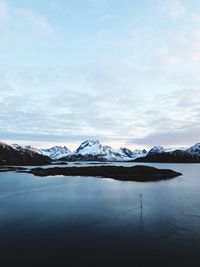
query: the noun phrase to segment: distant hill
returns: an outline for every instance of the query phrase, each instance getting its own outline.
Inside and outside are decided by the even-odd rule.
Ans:
[[[200,155],[195,153],[193,153],[193,154],[187,151],[179,150],[175,150],[177,151],[168,152],[150,153],[149,153],[144,157],[133,160],[135,162],[150,162],[167,163],[200,163]]]

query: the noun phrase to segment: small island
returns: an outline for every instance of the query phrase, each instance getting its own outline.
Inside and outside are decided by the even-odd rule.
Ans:
[[[41,168],[33,168],[30,170],[26,170],[26,173],[32,174],[36,176],[55,176],[59,175],[68,176],[88,176],[106,178],[110,178],[118,180],[127,181],[136,181],[141,182],[156,181],[170,179],[182,175],[181,173],[168,169],[160,169],[152,167],[146,166],[135,166],[131,167],[113,166],[92,166],[88,167],[63,167]]]

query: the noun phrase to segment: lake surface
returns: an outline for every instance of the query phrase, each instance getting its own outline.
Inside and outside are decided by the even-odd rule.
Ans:
[[[0,262],[2,267],[9,266],[53,266],[57,267],[64,266],[70,267],[79,266],[120,266],[127,267],[148,266],[171,267],[188,266],[193,267],[200,266],[200,164],[144,164],[161,168],[169,168],[180,172],[184,175],[167,181],[143,183],[135,182],[127,182],[91,177],[36,177],[32,175],[23,173],[0,173]],[[140,194],[143,194],[143,210],[140,209]],[[137,164],[131,163],[114,163],[118,165],[132,166]]]

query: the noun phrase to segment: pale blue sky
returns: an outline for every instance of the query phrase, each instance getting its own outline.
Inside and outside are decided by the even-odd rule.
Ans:
[[[199,76],[200,62],[200,1],[194,0],[175,0],[171,1],[151,0],[136,1],[126,0],[88,0],[58,1],[44,0],[40,1],[20,0],[0,0],[0,139],[10,142],[29,143],[38,146],[47,146],[57,144],[65,144],[72,148],[76,147],[81,141],[90,138],[98,138],[104,143],[117,147],[121,146],[136,147],[149,147],[153,145],[189,145],[200,141],[200,107],[199,103],[200,95],[200,80]]]

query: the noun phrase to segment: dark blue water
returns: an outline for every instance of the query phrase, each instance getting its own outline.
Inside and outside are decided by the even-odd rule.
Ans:
[[[193,267],[200,266],[200,164],[147,164],[154,166],[168,168],[182,172],[183,176],[171,180],[151,183],[125,182],[91,177],[58,177],[38,178],[29,174],[9,173],[0,173],[0,262],[2,267],[7,266],[70,266],[155,266],[166,267],[189,266]],[[140,209],[139,194],[143,194],[143,210]]]

